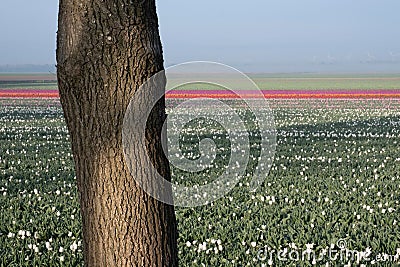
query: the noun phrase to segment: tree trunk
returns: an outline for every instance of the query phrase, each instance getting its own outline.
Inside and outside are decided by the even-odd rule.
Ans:
[[[125,111],[132,96],[144,81],[163,69],[162,49],[158,29],[155,0],[60,0],[59,11],[59,24],[57,44],[57,71],[61,102],[70,134],[80,200],[83,228],[84,259],[87,266],[177,266],[177,233],[174,207],[158,201],[147,195],[137,184],[130,173],[124,158],[122,142],[122,127]],[[169,165],[161,146],[161,131],[165,113],[165,103],[163,98],[154,109],[155,113],[163,116],[151,116],[147,126],[148,138],[147,149],[155,167],[162,176],[170,179]],[[136,175],[151,179],[144,169]],[[134,103],[134,106],[146,105],[146,103]]]

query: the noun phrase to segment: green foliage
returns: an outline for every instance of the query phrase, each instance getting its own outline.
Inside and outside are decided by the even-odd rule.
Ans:
[[[347,248],[359,252],[373,251],[369,260],[362,263],[369,265],[378,253],[397,254],[400,247],[399,225],[400,155],[398,148],[400,140],[400,103],[396,100],[372,100],[356,102],[352,100],[270,100],[277,127],[278,145],[274,163],[263,185],[255,192],[249,192],[249,182],[257,162],[259,136],[251,114],[242,110],[238,111],[248,127],[252,146],[251,155],[247,174],[228,195],[207,206],[192,208],[176,208],[179,230],[179,258],[182,266],[259,266],[263,264],[277,266],[310,266],[312,261],[279,261],[276,254],[269,263],[269,257],[263,260],[258,257],[259,251],[285,250],[302,252],[309,248],[318,255],[331,247],[338,249],[338,240],[345,239]],[[71,154],[61,108],[57,100],[4,100],[0,101],[0,222],[0,266],[71,266],[82,265],[81,223]],[[198,140],[210,138],[216,141],[217,157],[212,166],[197,174],[190,174],[172,167],[174,182],[188,184],[204,184],[216,179],[229,159],[231,143],[221,125],[216,122],[199,119],[187,125],[180,137],[182,153],[193,160],[199,156]],[[325,265],[330,259],[327,255],[323,260],[317,262],[317,266]],[[393,262],[375,262],[380,266],[392,266]],[[333,266],[348,263],[330,260]]]

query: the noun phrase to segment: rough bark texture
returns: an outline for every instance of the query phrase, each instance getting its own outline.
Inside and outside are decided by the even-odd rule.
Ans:
[[[150,197],[139,187],[128,170],[123,153],[121,132],[124,115],[131,97],[143,82],[163,68],[162,49],[158,29],[155,0],[60,0],[59,13],[59,25],[57,45],[57,65],[60,96],[72,143],[81,208],[83,227],[84,258],[86,266],[177,266],[177,232],[174,208]],[[164,99],[154,108],[155,115],[149,118],[147,133],[147,147],[149,155],[160,174],[169,179],[169,164],[162,151],[160,134],[165,112]],[[144,177],[148,174],[143,170],[135,174]],[[147,103],[137,103],[138,107]]]

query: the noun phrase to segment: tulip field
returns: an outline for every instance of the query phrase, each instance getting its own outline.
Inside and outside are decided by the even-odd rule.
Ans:
[[[179,258],[181,266],[392,266],[400,264],[400,79],[391,76],[371,83],[369,79],[353,80],[348,88],[343,88],[346,84],[340,79],[340,88],[328,88],[322,85],[329,82],[310,80],[310,87],[320,84],[321,88],[306,88],[304,80],[297,88],[274,88],[279,96],[267,98],[274,116],[277,138],[277,146],[273,164],[262,186],[253,192],[248,189],[258,158],[259,131],[253,127],[248,128],[251,147],[249,160],[245,175],[229,194],[206,206],[176,209],[179,232]],[[0,266],[79,266],[83,265],[81,224],[77,189],[68,135],[56,89],[46,87],[40,88],[4,88],[0,90]],[[227,163],[232,152],[228,133],[217,123],[199,119],[186,125],[186,129],[180,133],[183,153],[189,160],[199,157],[198,141],[207,138],[214,140],[217,148],[217,155],[211,165],[200,173],[187,173],[172,166],[172,176],[175,183],[204,184],[216,178]],[[254,118],[238,98],[216,96],[238,112],[248,126]],[[173,92],[167,99],[167,113],[172,112],[172,108],[194,92]],[[281,78],[275,76],[273,83],[278,84]],[[261,88],[271,95],[270,88]],[[379,82],[388,88],[378,88]],[[196,113],[195,105],[190,111]]]

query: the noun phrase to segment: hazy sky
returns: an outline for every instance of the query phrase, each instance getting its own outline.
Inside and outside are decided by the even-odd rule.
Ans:
[[[209,60],[229,64],[245,71],[302,71],[328,69],[339,71],[376,70],[400,72],[400,4],[399,0],[266,0],[233,1],[217,0],[190,1],[186,0],[158,0],[158,12],[166,65],[192,60]],[[29,0],[3,0],[0,9],[0,64],[22,64],[27,63],[40,64],[55,64],[55,34],[57,26],[57,9],[58,1],[52,0],[33,1]]]

